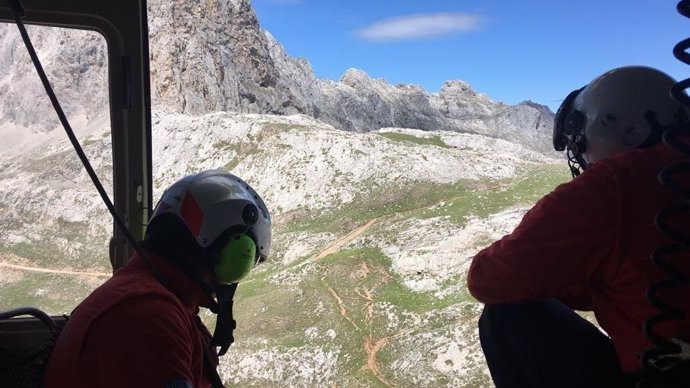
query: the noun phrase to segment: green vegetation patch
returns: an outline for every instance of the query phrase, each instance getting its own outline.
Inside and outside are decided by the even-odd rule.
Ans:
[[[22,163],[21,168],[25,173],[34,174],[45,174],[56,169],[56,166],[62,166],[66,163],[79,163],[79,160],[76,154],[71,149],[66,151],[59,152],[45,156],[40,156],[34,159],[28,158],[19,162]]]
[[[88,236],[87,231],[90,225],[86,222],[72,222],[59,217],[55,225],[41,231],[42,234],[51,237],[46,239],[31,240],[0,246],[0,253],[8,253],[32,260],[32,265],[44,268],[61,268],[65,266],[76,269],[86,269],[101,268],[107,271],[110,267],[107,240],[100,245],[94,243],[93,237]],[[69,247],[81,247],[70,252]],[[57,241],[61,241],[60,247],[57,246]]]
[[[268,123],[263,126],[263,130],[261,133],[265,135],[270,135],[275,134],[281,132],[286,132],[296,130],[304,130],[308,129],[308,126],[298,124],[284,123]]]
[[[405,142],[409,142],[420,145],[428,145],[435,146],[443,148],[454,148],[447,144],[437,135],[432,136],[428,137],[420,137],[408,134],[393,132],[381,132],[377,134],[388,139],[395,141]]]
[[[224,151],[230,150],[234,150],[237,146],[236,144],[230,141],[226,140],[221,140],[216,142],[212,145],[214,149]]]
[[[461,180],[453,184],[440,184],[425,182],[408,182],[385,186],[377,186],[372,182],[360,183],[364,187],[370,187],[370,191],[365,195],[359,196],[359,199],[335,209],[316,214],[304,211],[295,211],[291,221],[286,224],[284,230],[291,232],[326,232],[341,234],[352,230],[372,219],[391,216],[398,220],[409,218],[427,218],[448,216],[449,220],[463,226],[469,217],[486,217],[511,207],[531,204],[552,190],[559,184],[567,180],[569,176],[566,168],[561,165],[535,165],[524,168],[520,173],[518,178],[500,179]]]
[[[437,187],[436,197],[440,199],[433,207],[415,209],[404,216],[418,218],[447,217],[451,221],[459,225],[464,225],[470,217],[486,218],[491,215],[515,206],[530,205],[537,201],[567,179],[567,170],[560,165],[538,165],[526,168],[520,173],[518,178],[495,180],[484,179],[479,181],[461,182],[454,185],[442,186]]]
[[[360,340],[352,344],[353,359],[348,369],[356,376],[369,375],[368,380],[376,386],[384,385],[380,379],[394,383],[400,383],[390,368],[393,362],[409,351],[404,345],[411,345],[404,340],[404,336],[419,330],[419,322],[413,317],[426,316],[423,332],[450,333],[459,322],[435,313],[448,307],[472,300],[464,287],[442,299],[429,292],[415,292],[404,286],[402,278],[391,270],[391,261],[378,249],[364,247],[344,250],[320,260],[322,281],[331,294],[331,307],[340,313],[338,318],[345,328],[349,328],[348,335]],[[377,348],[375,358],[380,368],[376,376],[367,366],[366,361],[371,355],[371,347]],[[446,280],[448,284],[465,281],[461,275]],[[353,357],[360,352],[362,357]]]
[[[298,286],[285,284],[271,278],[279,272],[279,267],[275,266],[250,276],[245,282],[240,283],[235,300],[235,317],[238,323],[236,338],[251,338],[256,337],[266,339],[273,345],[278,346],[298,347],[306,344],[305,331],[311,327],[328,328],[335,317],[332,310],[319,308],[325,298],[322,285],[318,277],[313,274],[307,274]],[[292,267],[288,269],[283,268],[281,272],[299,271],[301,267]]]
[[[103,277],[82,276],[21,271],[21,278],[10,282],[0,282],[0,311],[21,306],[29,306],[38,308],[50,314],[55,315],[69,314],[90,292],[107,279]]]
[[[337,234],[349,231],[372,219],[407,212],[421,207],[425,208],[434,205],[448,196],[448,190],[444,190],[446,185],[427,183],[419,184],[415,182],[410,182],[378,187],[374,182],[362,182],[361,186],[370,188],[369,192],[359,197],[359,199],[335,209],[317,213],[295,210],[295,217],[284,227],[287,232],[328,232]],[[455,196],[455,190],[463,186],[459,185],[452,185],[452,192]],[[467,184],[474,184],[470,180]]]
[[[219,141],[213,144],[213,148],[228,152],[232,154],[232,159],[223,166],[224,169],[231,172],[242,162],[251,156],[259,154],[264,151],[261,144],[267,139],[280,133],[290,131],[295,131],[306,130],[307,127],[295,124],[275,123],[268,123],[262,126],[262,130],[257,133],[248,133],[246,139],[235,142],[230,142],[226,140]],[[280,144],[276,144],[276,147],[282,149],[290,149],[290,146]]]
[[[466,296],[461,294],[440,300],[430,293],[416,293],[405,287],[400,277],[391,270],[391,262],[379,249],[365,247],[344,250],[317,261],[304,263],[285,268],[274,266],[254,274],[244,283],[239,285],[235,302],[235,314],[238,324],[235,337],[251,349],[254,343],[267,343],[271,346],[298,347],[307,345],[318,346],[332,346],[336,344],[341,350],[342,373],[338,381],[357,381],[372,386],[382,386],[381,380],[367,366],[367,361],[371,354],[371,346],[385,337],[394,336],[401,330],[400,325],[412,331],[416,322],[409,318],[410,313],[423,313],[448,306],[465,300]],[[275,280],[283,278],[288,273],[293,275],[297,282],[280,283]],[[333,339],[324,334],[330,329],[336,334]],[[314,338],[306,334],[315,328],[317,333]],[[394,380],[393,376],[385,376],[386,379]],[[430,322],[432,326],[443,324]]]

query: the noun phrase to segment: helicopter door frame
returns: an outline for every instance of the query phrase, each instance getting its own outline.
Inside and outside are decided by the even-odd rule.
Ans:
[[[113,167],[113,204],[136,240],[142,240],[152,203],[151,117],[148,28],[146,0],[21,0],[25,12],[24,23],[29,24],[96,31],[103,35],[107,43],[108,71]],[[113,223],[113,235],[110,241],[109,254],[113,272],[126,263],[132,250],[120,229]],[[0,22],[16,23],[7,0],[0,2]]]
[[[151,123],[148,30],[146,0],[21,0],[25,13],[23,21],[28,24],[98,31],[105,39],[107,44],[109,97],[113,168],[113,202],[116,210],[121,216],[135,239],[141,240],[151,207],[152,200]],[[0,346],[6,349],[23,350],[33,349],[51,337],[48,329],[38,319],[21,317],[0,321]],[[123,232],[113,223],[113,235],[110,241],[109,252],[113,272],[126,263],[131,251]],[[15,23],[8,1],[0,0],[0,22]],[[52,317],[57,323],[64,322],[65,317]]]

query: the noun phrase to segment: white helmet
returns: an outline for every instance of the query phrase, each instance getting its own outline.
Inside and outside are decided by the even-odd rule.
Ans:
[[[271,216],[265,204],[257,192],[244,181],[232,174],[221,170],[210,170],[182,178],[165,191],[156,207],[149,223],[155,223],[157,218],[164,214],[173,214],[183,222],[200,247],[207,248],[228,232],[245,233],[250,236],[256,246],[256,262],[267,259],[271,246]]]
[[[598,161],[632,149],[649,146],[659,141],[665,129],[686,119],[685,112],[682,104],[672,97],[670,92],[675,80],[668,75],[654,68],[639,66],[627,66],[611,70],[596,78],[585,87],[571,92],[558,109],[555,119],[553,138],[554,148],[559,151],[567,149],[572,169],[574,164],[584,168]]]

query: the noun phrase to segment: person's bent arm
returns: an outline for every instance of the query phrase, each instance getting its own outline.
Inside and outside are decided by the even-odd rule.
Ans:
[[[591,300],[588,287],[595,283],[599,267],[604,265],[614,252],[618,239],[618,224],[620,217],[620,206],[615,179],[606,167],[594,165],[576,179],[560,186],[543,198],[527,213],[514,231],[480,252],[474,258],[468,274],[468,288],[475,299],[488,304],[511,303],[557,298],[574,308],[591,308]]]
[[[588,285],[576,285],[571,287],[570,287],[560,294],[555,297],[558,300],[572,309],[583,311],[593,311],[593,305],[591,293]]]

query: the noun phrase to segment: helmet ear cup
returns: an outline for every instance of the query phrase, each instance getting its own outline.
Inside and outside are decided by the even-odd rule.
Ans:
[[[584,124],[584,117],[582,117],[582,112],[573,109],[573,104],[578,95],[584,90],[584,87],[570,92],[559,107],[555,116],[553,132],[553,146],[556,151],[561,151],[565,150],[568,144],[568,139],[572,137],[575,132]]]
[[[237,283],[248,274],[255,265],[256,253],[256,245],[253,239],[246,234],[242,233],[231,237],[230,239],[220,251],[218,261],[214,268],[214,272],[218,282],[223,283]]]

